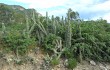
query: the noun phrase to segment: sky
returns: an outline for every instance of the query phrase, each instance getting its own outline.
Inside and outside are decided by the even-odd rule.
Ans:
[[[51,15],[60,16],[66,16],[67,11],[70,7],[73,11],[77,11],[79,14],[81,19],[88,20],[94,20],[102,18],[103,19],[108,20],[106,21],[110,23],[110,0],[0,0],[0,3],[3,3],[11,5],[20,5],[26,8],[32,8],[37,9],[35,10],[45,16],[46,12],[48,12],[51,17]]]

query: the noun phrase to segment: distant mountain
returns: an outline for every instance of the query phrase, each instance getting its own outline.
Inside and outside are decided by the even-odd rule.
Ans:
[[[25,9],[24,7],[17,5],[9,5],[1,3],[0,4],[0,24],[3,23],[17,23],[15,22],[20,23],[26,22],[25,21],[25,19],[26,15],[30,17],[28,18],[32,18],[32,14],[34,10],[35,14],[36,15],[43,16],[39,13],[35,11],[37,10],[33,9]]]
[[[10,5],[10,8],[11,6],[14,10],[18,10],[23,11],[26,9],[24,7],[17,5]]]

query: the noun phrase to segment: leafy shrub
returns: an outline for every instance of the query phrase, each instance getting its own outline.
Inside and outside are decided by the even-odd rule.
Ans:
[[[55,56],[55,58],[52,58],[50,62],[51,65],[53,66],[58,65],[60,61],[59,62],[59,58],[58,60]]]
[[[68,61],[68,66],[66,66],[70,69],[72,69],[76,67],[77,66],[77,62],[76,59],[72,58],[69,58]]]
[[[43,44],[45,45],[43,45],[47,51],[52,51],[52,53],[54,48],[55,50],[55,44],[56,46],[55,40],[59,38],[59,37],[54,34],[52,34],[50,33],[49,35],[45,37],[44,42]]]
[[[34,38],[28,38],[18,31],[12,31],[6,34],[8,35],[4,36],[3,36],[2,40],[5,47],[9,49],[15,53],[17,54],[18,53],[21,55],[25,54],[28,50],[30,45],[36,44],[35,43],[35,42]]]
[[[63,53],[64,57],[69,58],[73,57],[74,55],[72,52],[73,49],[67,48],[66,47]]]

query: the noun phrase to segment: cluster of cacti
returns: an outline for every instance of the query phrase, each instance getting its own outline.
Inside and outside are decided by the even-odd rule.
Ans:
[[[42,42],[39,44],[43,44],[45,40],[45,38],[49,36],[49,34],[53,34],[62,38],[61,39],[62,42],[60,42],[57,38],[56,42],[57,41],[54,46],[56,47],[54,48],[50,48],[55,52],[53,53],[57,53],[56,49],[57,51],[59,48],[58,49],[58,43],[62,44],[62,47],[65,48],[65,47],[70,49],[71,52],[73,52],[77,53],[77,57],[78,56],[81,63],[82,59],[87,55],[83,54],[86,52],[83,50],[87,50],[85,51],[90,52],[89,47],[87,48],[84,47],[87,46],[91,46],[91,44],[87,44],[86,42],[88,41],[86,40],[87,36],[86,38],[82,35],[86,35],[83,33],[84,26],[82,30],[81,28],[83,24],[83,26],[89,25],[82,22],[84,21],[78,20],[70,20],[70,12],[68,12],[68,18],[63,19],[65,18],[62,17],[61,21],[60,19],[59,21],[54,18],[54,16],[52,16],[51,20],[48,16],[48,13],[46,13],[45,21],[47,22],[42,22],[39,20],[39,16],[38,18],[34,20],[37,26],[36,31],[37,31],[36,35],[37,33],[37,38]],[[60,32],[61,27],[65,29],[66,30],[63,30],[63,35],[59,35],[62,34],[61,30]],[[60,54],[59,51],[57,55],[60,55],[57,57],[61,56],[62,51],[60,50]],[[50,44],[52,45],[51,41],[48,46],[48,44],[47,43],[48,47]],[[92,28],[93,30],[95,29],[93,28]],[[75,56],[76,55],[72,56],[75,57]],[[44,44],[43,46],[45,47]],[[70,53],[73,54],[75,53]],[[95,33],[94,31],[93,33]],[[75,37],[76,35],[76,39]],[[55,46],[56,44],[57,46]],[[66,37],[63,37],[64,36]],[[69,50],[68,51],[69,53]]]
[[[23,51],[27,48],[26,46],[29,45],[33,37],[36,39],[36,44],[40,44],[38,45],[44,48],[43,49],[47,51],[49,55],[52,55],[56,57],[55,61],[61,57],[70,58],[78,58],[79,61],[82,62],[82,60],[87,58],[101,60],[106,60],[104,61],[110,60],[110,24],[106,24],[108,23],[101,20],[102,21],[82,21],[78,19],[79,20],[75,20],[71,18],[70,17],[70,13],[72,13],[68,11],[68,17],[61,17],[61,20],[60,17],[51,16],[51,19],[48,15],[48,12],[46,12],[46,16],[45,17],[41,16],[39,16],[33,12],[31,20],[26,14],[26,25],[20,24],[19,25],[23,26],[21,25],[25,26],[20,30],[16,28],[15,29],[16,30],[14,33],[7,35],[7,37],[3,40],[6,40],[5,44],[9,43],[9,45],[13,46],[21,50],[17,50],[17,52],[21,52],[23,49]],[[5,24],[3,23],[1,28],[3,33],[4,35],[6,31],[6,29]],[[25,45],[25,47],[21,47],[23,44],[23,46]],[[16,27],[17,23],[14,27],[15,27]],[[14,32],[14,28],[12,28],[13,30]],[[20,47],[16,47],[16,46],[20,46]],[[23,29],[25,30],[22,31],[22,29]],[[54,63],[54,61],[51,62]],[[8,27],[7,30],[9,29]],[[10,25],[10,29],[11,27]],[[23,32],[23,36],[22,34]],[[21,34],[20,32],[21,31]],[[17,34],[14,34],[15,33]],[[12,42],[13,41],[15,42]]]

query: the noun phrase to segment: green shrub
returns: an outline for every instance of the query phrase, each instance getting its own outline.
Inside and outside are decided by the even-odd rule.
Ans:
[[[55,56],[55,58],[52,58],[50,62],[51,65],[53,66],[58,65],[60,61],[59,62],[59,58],[58,60]]]
[[[25,36],[21,33],[18,31],[12,31],[8,33],[7,32],[6,36],[3,36],[2,39],[4,46],[4,47],[9,49],[15,53],[16,55],[17,53],[21,55],[25,54],[28,50],[30,45],[36,44],[35,43],[35,42],[34,38],[26,38],[26,36]]]
[[[66,66],[70,69],[72,69],[76,67],[77,66],[77,62],[76,59],[72,58],[69,58],[68,61],[68,66]]]
[[[55,42],[59,37],[54,34],[52,34],[50,33],[49,35],[45,37],[43,45],[45,47],[46,51],[52,51],[53,53],[53,49],[55,48],[56,43]]]

